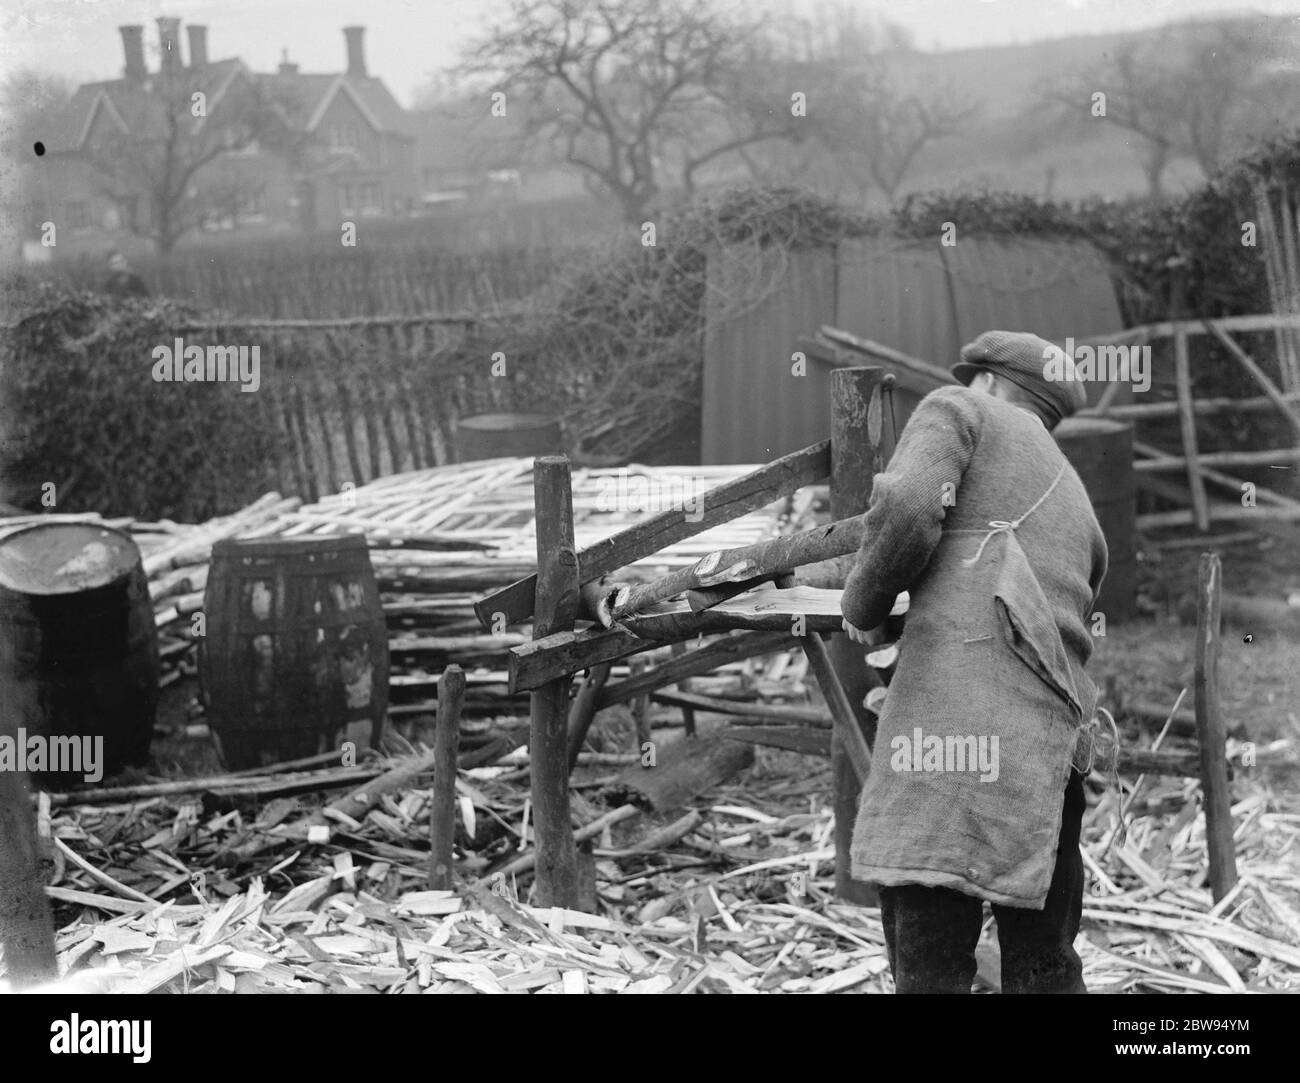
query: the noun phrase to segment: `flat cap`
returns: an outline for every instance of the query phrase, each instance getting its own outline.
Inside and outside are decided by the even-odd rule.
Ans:
[[[1029,392],[1047,414],[1050,428],[1087,404],[1086,394],[1081,382],[1075,379],[1073,361],[1060,346],[1032,333],[995,330],[984,332],[960,350],[961,361],[950,368],[952,373],[962,384],[968,384],[978,372],[988,371],[1007,379]]]

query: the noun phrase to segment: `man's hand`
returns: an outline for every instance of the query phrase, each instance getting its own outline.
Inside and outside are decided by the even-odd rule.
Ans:
[[[843,619],[842,624],[843,630],[853,642],[863,645],[871,645],[869,641],[869,632],[859,628],[851,623],[847,619]]]

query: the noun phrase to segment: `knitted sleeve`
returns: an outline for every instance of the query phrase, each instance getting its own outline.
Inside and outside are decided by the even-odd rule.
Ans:
[[[907,424],[887,470],[875,477],[865,524],[865,535],[852,570],[846,580],[840,609],[847,620],[858,628],[869,629],[883,623],[900,592],[906,590],[925,568],[939,542],[946,513],[953,504],[977,443],[982,416],[971,396],[978,394],[964,387],[945,387],[930,393],[920,402]]]

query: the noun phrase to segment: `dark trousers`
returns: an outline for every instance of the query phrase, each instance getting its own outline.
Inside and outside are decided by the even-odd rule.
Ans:
[[[1081,921],[1084,869],[1078,846],[1085,803],[1082,774],[1072,772],[1066,791],[1055,868],[1043,911],[993,905],[1001,951],[1002,987],[1004,993],[1085,993],[1080,960],[1073,946]],[[970,993],[976,970],[975,950],[982,926],[982,901],[951,889],[908,885],[879,888],[881,914],[890,966],[898,993]]]

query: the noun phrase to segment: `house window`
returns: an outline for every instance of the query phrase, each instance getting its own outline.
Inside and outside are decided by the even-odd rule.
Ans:
[[[340,205],[340,209],[343,214],[348,215],[355,213],[356,203],[355,196],[356,194],[354,185],[350,184],[341,184],[339,187]]]
[[[382,193],[380,185],[374,182],[366,182],[360,186],[361,213],[370,215],[381,214],[383,209],[382,204]]]
[[[85,229],[91,225],[89,207],[85,201],[68,201],[66,205],[66,212],[70,228],[74,230]]]

